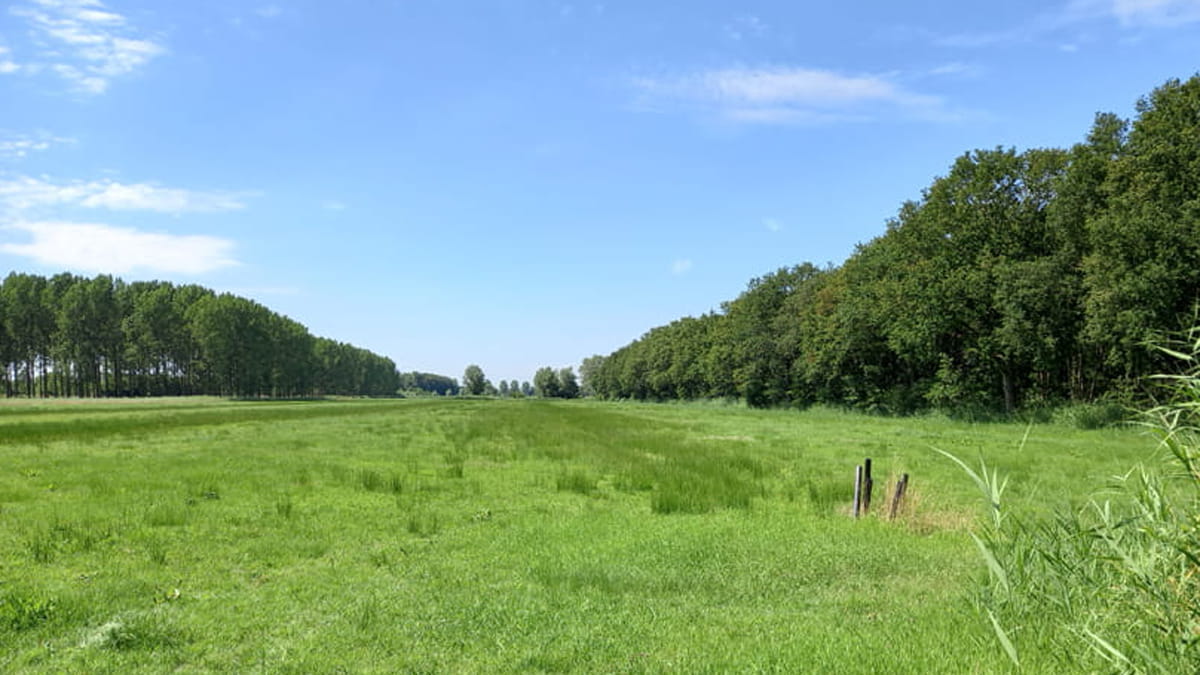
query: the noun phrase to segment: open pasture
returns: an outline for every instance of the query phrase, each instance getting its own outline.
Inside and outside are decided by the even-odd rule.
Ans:
[[[981,455],[1011,479],[1006,505],[1032,513],[1082,501],[1104,486],[1107,478],[1151,457],[1155,442],[1133,430],[1082,431],[1055,425],[971,424],[932,417],[893,419],[822,410],[795,412],[719,407],[501,400],[258,402],[187,399],[133,403],[0,405],[0,666],[3,672],[730,672],[1005,672],[1010,664],[970,599],[983,568],[968,534],[982,508],[974,486],[934,446],[973,462]],[[875,460],[877,513],[891,478],[911,473],[910,499],[898,520],[848,518],[854,466],[868,455]],[[1029,653],[1022,665],[1037,673],[1039,656]]]

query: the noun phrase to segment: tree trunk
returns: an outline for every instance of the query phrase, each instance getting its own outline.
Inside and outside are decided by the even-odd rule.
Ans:
[[[1005,409],[1007,413],[1011,414],[1015,406],[1015,400],[1014,388],[1011,375],[1007,367],[1002,372],[1002,381]]]

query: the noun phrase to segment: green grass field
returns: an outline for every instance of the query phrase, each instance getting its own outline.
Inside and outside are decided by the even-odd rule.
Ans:
[[[981,513],[981,499],[961,470],[933,450],[935,446],[975,463],[981,456],[1011,479],[1006,503],[1020,514],[1080,504],[1118,474],[1154,455],[1155,442],[1131,429],[1083,431],[1059,425],[971,424],[932,417],[894,419],[828,411],[758,411],[729,407],[496,400],[260,402],[185,399],[129,402],[0,403],[0,672],[758,672],[1007,672],[1012,666],[971,598],[986,571],[968,534]],[[891,478],[911,473],[910,500],[899,520],[848,518],[854,466],[868,455],[875,461],[877,511]],[[1051,662],[1029,652],[1021,662],[1027,672],[1051,671]]]

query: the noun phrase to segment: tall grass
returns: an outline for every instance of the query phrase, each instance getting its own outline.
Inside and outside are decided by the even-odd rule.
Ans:
[[[1034,658],[1041,667],[1060,671],[1185,673],[1200,671],[1200,329],[1195,329],[1183,341],[1161,348],[1180,362],[1179,373],[1157,377],[1166,392],[1165,402],[1146,412],[1142,424],[1159,439],[1163,453],[1152,466],[1140,466],[1112,480],[1107,490],[1089,500],[1083,508],[1041,518],[1007,519],[999,501],[1004,485],[995,470],[977,472],[951,455],[986,494],[989,516],[974,538],[989,571],[976,600],[999,645],[1015,665]]]

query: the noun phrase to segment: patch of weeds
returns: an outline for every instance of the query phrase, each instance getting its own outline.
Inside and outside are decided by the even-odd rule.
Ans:
[[[300,468],[293,471],[292,482],[296,485],[302,487],[310,487],[313,483],[313,479],[311,471],[307,468]]]
[[[84,639],[83,646],[92,646],[115,651],[152,651],[177,648],[189,641],[187,634],[177,627],[172,625],[160,614],[141,614],[110,621],[97,628]]]
[[[662,514],[683,513],[707,513],[719,508],[734,508],[745,509],[749,508],[752,497],[761,494],[761,489],[730,476],[705,476],[671,475],[656,488],[651,497],[651,512]]]
[[[331,478],[334,482],[341,483],[350,483],[354,477],[348,469],[341,465],[334,465],[329,467],[328,471]]]
[[[653,490],[655,486],[655,473],[643,466],[632,466],[618,474],[614,479],[613,484],[614,488],[621,492],[630,493],[643,492]]]
[[[357,480],[361,488],[369,492],[380,492],[384,490],[385,486],[385,481],[383,476],[379,472],[369,469],[360,469],[357,473]]]
[[[363,490],[370,492],[389,492],[398,495],[404,491],[404,478],[400,473],[392,471],[385,476],[382,472],[371,469],[360,469],[356,474],[356,481]]]
[[[464,468],[466,456],[465,453],[457,452],[444,454],[446,465],[443,473],[446,477],[460,479],[464,477]]]
[[[546,586],[565,588],[575,592],[590,589],[609,595],[615,595],[644,590],[644,583],[633,574],[623,569],[614,569],[608,566],[593,564],[589,564],[570,569],[559,569],[541,568],[534,571],[534,576]]]
[[[430,537],[440,531],[440,520],[436,512],[425,510],[412,513],[409,517],[407,525],[407,530],[412,534],[422,537]]]
[[[388,490],[394,494],[398,495],[402,493],[404,489],[404,484],[403,477],[398,472],[392,472],[389,476],[387,484]]]
[[[1100,401],[1093,403],[1084,403],[1067,406],[1059,409],[1054,416],[1055,421],[1073,426],[1083,430],[1091,430],[1119,425],[1129,419],[1129,412],[1124,406],[1112,401]]]
[[[46,596],[38,594],[23,594],[9,593],[0,600],[0,626],[5,626],[14,631],[29,630],[49,621],[57,609],[57,604],[55,600]]]
[[[69,541],[75,551],[91,551],[101,544],[110,540],[114,535],[111,525],[90,523],[77,524],[65,523],[58,523],[55,527],[61,534],[64,540]]]
[[[294,514],[294,504],[290,496],[286,496],[276,500],[275,505],[275,511],[278,516],[285,519],[291,519]]]
[[[26,547],[32,559],[36,562],[45,564],[52,562],[57,557],[59,550],[59,540],[49,531],[36,532],[26,540]]]
[[[25,541],[26,548],[35,562],[48,563],[56,559],[60,553],[71,551],[90,551],[113,537],[111,525],[81,524],[64,521],[57,521],[47,528],[36,531]]]
[[[165,545],[157,541],[153,541],[148,544],[147,550],[150,560],[156,564],[163,566],[167,566],[167,551]]]
[[[378,548],[373,550],[368,553],[368,559],[371,564],[378,568],[391,568],[396,565],[399,559],[396,554],[407,555],[407,551],[399,546],[394,549],[384,548]]]
[[[192,490],[190,491],[195,498],[212,501],[219,500],[221,493],[219,487],[221,483],[220,479],[215,476],[210,476],[195,484]]]
[[[569,491],[584,495],[589,495],[596,489],[597,479],[582,470],[574,469],[575,470],[565,471],[559,474],[556,479],[556,486],[559,491]]]
[[[353,617],[356,628],[361,631],[366,631],[371,629],[379,623],[381,612],[380,604],[377,598],[371,596],[360,601],[355,609]]]
[[[188,511],[182,506],[169,503],[161,503],[153,506],[145,513],[145,523],[153,527],[172,527],[186,525],[188,518]]]
[[[307,538],[298,544],[295,550],[297,554],[305,558],[312,559],[320,558],[328,552],[330,545],[328,541],[318,538]]]
[[[804,498],[815,513],[828,515],[834,512],[839,504],[847,499],[847,488],[843,484],[827,481],[822,482],[809,479],[804,479],[787,488],[787,496],[790,501],[797,501]]]

